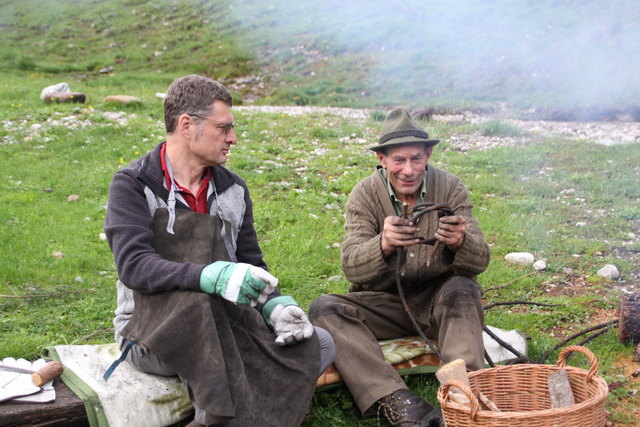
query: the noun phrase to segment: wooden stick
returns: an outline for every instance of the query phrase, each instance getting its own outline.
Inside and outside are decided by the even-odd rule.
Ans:
[[[36,372],[32,374],[32,381],[35,386],[40,387],[46,383],[56,378],[62,374],[64,370],[63,365],[58,361],[51,361],[44,365],[41,369]]]
[[[542,364],[546,361],[550,353],[566,345],[570,341],[578,337],[595,330],[606,328],[605,331],[614,325],[619,324],[619,319],[614,319],[614,320],[594,326],[578,332],[566,338],[552,348],[545,352],[537,363]]]
[[[483,306],[484,310],[487,310],[497,306],[516,305],[533,305],[537,306],[556,307],[561,306],[561,304],[550,304],[533,302],[523,301],[511,301],[507,302],[498,302],[490,304]]]
[[[496,404],[492,401],[485,395],[481,392],[478,392],[477,394],[480,401],[487,409],[493,412],[499,412],[497,413],[503,412],[495,405]]]

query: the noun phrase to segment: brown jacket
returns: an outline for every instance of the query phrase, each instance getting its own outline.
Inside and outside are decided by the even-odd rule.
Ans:
[[[427,324],[430,303],[433,293],[444,279],[453,275],[465,276],[473,279],[487,268],[490,258],[490,251],[477,221],[472,215],[472,208],[468,190],[457,176],[429,164],[426,197],[425,202],[447,203],[456,214],[468,218],[464,244],[454,252],[445,247],[437,252],[428,269],[426,264],[433,247],[428,245],[415,245],[407,248],[407,257],[403,272],[403,281],[411,308],[421,322]],[[348,291],[385,291],[397,294],[395,279],[396,255],[391,256],[387,261],[383,258],[380,239],[385,217],[395,214],[385,183],[376,171],[355,186],[347,203],[346,238],[342,246],[342,265],[345,276],[352,283]],[[434,236],[439,221],[436,212],[423,215],[419,221],[420,235],[428,239]]]

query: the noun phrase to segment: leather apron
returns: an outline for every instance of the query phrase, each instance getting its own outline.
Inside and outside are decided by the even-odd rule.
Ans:
[[[275,345],[275,333],[269,328],[258,310],[246,305],[236,305],[219,296],[195,291],[175,291],[152,294],[143,294],[134,290],[135,310],[122,335],[155,355],[174,370],[185,384],[194,405],[205,412],[207,424],[223,422],[225,426],[298,426],[303,420],[314,392],[320,364],[318,340],[316,336],[295,345],[283,347]],[[157,253],[167,260],[183,263],[190,262],[205,265],[215,261],[230,259],[222,237],[225,224],[219,217],[195,212],[185,209],[176,209],[173,227],[174,234],[167,233],[168,209],[159,207],[154,214],[155,247]]]

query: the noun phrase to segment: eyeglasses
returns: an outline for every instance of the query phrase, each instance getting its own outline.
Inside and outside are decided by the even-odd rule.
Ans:
[[[222,129],[225,135],[228,135],[231,130],[235,128],[235,124],[232,120],[232,122],[222,122],[211,119],[208,118],[200,115],[194,114],[189,114],[190,116],[199,118],[200,119],[210,121],[217,124],[219,129]]]

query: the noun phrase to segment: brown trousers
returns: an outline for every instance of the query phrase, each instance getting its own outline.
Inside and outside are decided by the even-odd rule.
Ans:
[[[311,304],[309,315],[312,323],[330,332],[336,345],[336,357],[334,363],[362,413],[366,411],[378,400],[390,393],[407,387],[395,369],[385,361],[378,340],[398,338],[417,334],[397,295],[386,292],[367,291],[340,295],[332,294],[319,297]],[[455,275],[442,284],[433,301],[429,325],[420,325],[428,338],[437,340],[443,356],[449,361],[460,358],[465,361],[468,368],[475,370],[483,367],[484,355],[482,332],[484,318],[479,285],[470,279]]]

